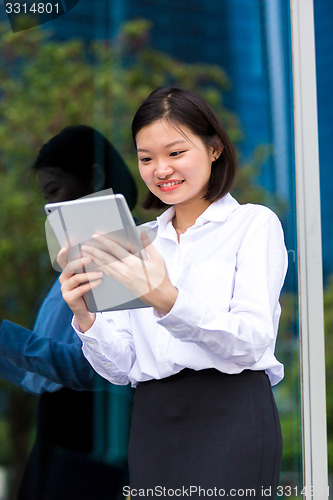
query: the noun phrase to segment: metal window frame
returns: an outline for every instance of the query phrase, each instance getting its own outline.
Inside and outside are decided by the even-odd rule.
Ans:
[[[296,182],[296,200],[298,255],[300,338],[301,372],[303,457],[304,499],[322,500],[328,496],[326,406],[323,296],[320,197],[318,133],[317,114],[315,46],[313,0],[290,0],[291,16],[294,110],[295,160]]]

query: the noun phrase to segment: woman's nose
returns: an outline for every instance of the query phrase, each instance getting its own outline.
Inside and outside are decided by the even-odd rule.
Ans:
[[[174,172],[174,170],[167,160],[161,160],[157,162],[157,163],[155,171],[155,175],[160,178],[164,178],[168,176]]]

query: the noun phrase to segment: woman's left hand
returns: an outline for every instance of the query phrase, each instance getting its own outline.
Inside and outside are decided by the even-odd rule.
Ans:
[[[179,291],[172,284],[169,277],[163,257],[160,255],[151,242],[146,232],[144,230],[141,234],[141,239],[148,258],[143,259],[130,253],[120,245],[105,235],[94,235],[93,238],[103,249],[86,244],[82,246],[83,254],[90,257],[96,265],[99,270],[120,282],[148,305],[153,307],[163,314],[167,314],[173,306],[176,300]]]

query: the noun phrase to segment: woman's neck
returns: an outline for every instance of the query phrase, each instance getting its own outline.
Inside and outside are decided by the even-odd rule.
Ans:
[[[211,203],[210,201],[202,199],[201,201],[194,206],[190,204],[188,205],[175,205],[175,215],[173,220],[173,224],[178,234],[185,233],[188,228],[194,225],[196,220],[208,207]]]

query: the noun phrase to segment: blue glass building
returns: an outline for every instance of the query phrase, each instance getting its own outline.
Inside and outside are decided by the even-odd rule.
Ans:
[[[322,234],[323,246],[323,257],[324,277],[333,272],[333,233],[332,229],[333,211],[332,186],[333,176],[332,166],[333,138],[333,122],[332,118],[333,112],[333,66],[332,62],[333,48],[333,35],[332,31],[333,21],[333,4],[331,0],[317,0],[314,2],[316,49],[317,81],[317,94],[319,129],[319,147],[320,169],[321,193]]]

